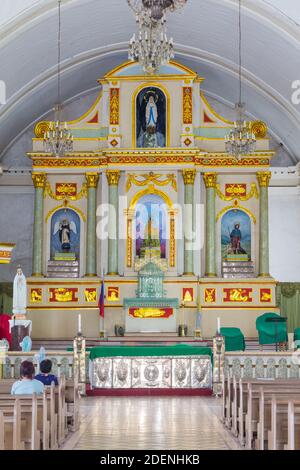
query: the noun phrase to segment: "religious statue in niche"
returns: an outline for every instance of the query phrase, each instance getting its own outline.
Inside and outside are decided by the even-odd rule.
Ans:
[[[56,259],[60,253],[72,253],[75,259],[79,260],[80,248],[80,219],[77,213],[69,208],[59,210],[52,216],[51,227],[51,259]]]
[[[67,219],[63,219],[62,221],[56,223],[53,235],[55,235],[59,232],[59,238],[61,245],[62,251],[65,252],[69,252],[71,247],[70,241],[71,235],[71,231],[73,231],[75,235],[77,232],[76,226],[74,222]]]
[[[138,94],[136,102],[136,139],[138,148],[157,148],[166,146],[166,98],[164,94],[159,88],[152,87],[145,88]]]
[[[225,261],[229,258],[235,257],[242,261],[242,260],[247,261],[251,260],[251,223],[250,218],[244,211],[238,210],[231,210],[224,215],[222,221],[221,235],[222,247],[222,259]]]

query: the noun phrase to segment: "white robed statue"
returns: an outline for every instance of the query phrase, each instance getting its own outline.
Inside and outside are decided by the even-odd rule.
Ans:
[[[27,299],[27,285],[26,278],[23,273],[21,267],[18,267],[16,277],[15,275],[13,286],[13,315],[26,315]]]
[[[158,117],[158,111],[157,106],[155,102],[154,97],[151,95],[149,98],[148,103],[146,107],[146,125],[148,129],[148,127],[152,127],[156,128]]]

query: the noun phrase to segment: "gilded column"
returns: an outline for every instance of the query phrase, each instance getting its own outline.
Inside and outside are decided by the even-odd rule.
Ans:
[[[196,173],[196,170],[192,169],[184,169],[182,173],[183,173],[183,177],[185,189],[184,196],[184,263],[184,275],[194,275],[194,208],[194,185]]]
[[[132,268],[132,250],[133,246],[132,229],[133,222],[134,216],[135,211],[133,210],[127,209],[129,210],[125,210],[125,215],[127,218],[127,260],[126,264],[128,268]]]
[[[106,174],[109,187],[109,211],[108,234],[108,275],[118,275],[118,214],[119,206],[118,199],[119,195],[118,192],[118,188],[120,177],[120,171],[116,170],[108,170]]]
[[[87,189],[87,221],[86,244],[86,277],[97,277],[96,254],[96,216],[97,194],[97,190],[99,179],[99,173],[86,173]]]
[[[216,270],[216,222],[215,205],[216,195],[217,173],[205,173],[203,177],[206,188],[206,231],[205,254],[205,262],[206,266],[205,277],[217,277]]]
[[[257,172],[257,177],[260,188],[260,214],[259,221],[260,219],[259,234],[259,277],[270,277],[269,270],[269,213],[268,192],[269,184],[271,177],[271,172]]]
[[[44,202],[44,192],[47,179],[47,175],[44,173],[32,173],[32,178],[35,189],[34,217],[33,245],[33,276],[37,277],[41,277],[43,274],[43,260],[42,256],[43,252],[43,224]]]

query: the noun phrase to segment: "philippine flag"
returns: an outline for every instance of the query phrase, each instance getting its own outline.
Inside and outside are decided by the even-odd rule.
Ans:
[[[102,278],[101,291],[99,299],[99,307],[100,317],[104,318],[104,308],[105,294],[105,290],[104,275]]]

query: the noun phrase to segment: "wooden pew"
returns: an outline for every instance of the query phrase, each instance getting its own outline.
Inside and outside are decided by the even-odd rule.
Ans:
[[[72,432],[76,432],[79,428],[80,421],[79,420],[79,409],[81,396],[79,391],[78,378],[74,377],[71,381],[70,379],[66,381],[65,395],[66,409],[66,413],[67,421],[69,424],[69,428]]]
[[[270,437],[270,429],[273,430],[272,405],[272,401],[275,394],[276,396],[276,400],[290,400],[294,398],[299,400],[299,391],[297,395],[297,390],[289,388],[285,390],[280,386],[278,390],[266,389],[262,386],[260,390],[259,403],[259,417],[257,427],[257,438],[255,441],[255,448],[258,450],[265,450],[265,444],[266,442],[269,449]],[[282,414],[288,410],[286,405],[286,410],[278,409],[278,414]]]
[[[225,426],[229,428],[230,430],[232,423],[232,415],[231,411],[232,401],[232,395],[233,379],[229,376],[225,377],[224,375],[223,382],[223,391],[222,404],[221,419]]]
[[[295,450],[300,448],[300,404],[299,393],[295,396],[272,396],[271,405],[271,428],[268,432],[268,450]]]
[[[224,423],[231,431],[234,435],[238,437],[241,444],[245,445],[247,438],[247,448],[252,443],[253,433],[259,432],[258,428],[259,416],[259,392],[260,386],[264,386],[268,390],[272,390],[274,386],[278,389],[278,387],[290,392],[292,385],[292,390],[295,391],[295,387],[299,387],[300,383],[299,379],[290,379],[286,380],[282,379],[271,380],[265,379],[241,379],[238,381],[227,377],[224,381],[224,394],[222,406],[222,419]],[[249,396],[249,383],[250,385],[251,401],[248,400]],[[251,420],[249,417],[251,414]],[[247,423],[249,420],[249,426]]]
[[[254,439],[254,434],[257,433],[260,437],[261,446],[264,439],[264,431],[265,427],[264,422],[264,418],[268,403],[270,404],[272,394],[283,396],[295,395],[296,392],[300,393],[300,381],[291,379],[287,380],[280,380],[264,382],[263,384],[259,381],[252,381],[247,384],[248,389],[247,392],[247,410],[245,419],[246,431],[246,446],[249,450],[255,442]]]
[[[0,411],[0,450],[4,450],[4,433],[5,435],[4,426],[4,418],[3,411]]]
[[[80,397],[78,385],[78,381],[69,379],[67,382],[64,376],[61,376],[59,380],[59,386],[53,388],[51,393],[51,387],[45,387],[45,389],[48,399],[50,399],[50,409],[47,413],[50,424],[50,448],[54,449],[63,443],[69,431],[76,431],[79,427],[79,401]],[[12,386],[15,380],[11,379],[0,380],[0,394],[9,394]],[[50,396],[54,394],[54,398]]]
[[[34,394],[28,401],[28,397],[24,400],[22,396],[13,398],[10,396],[8,400],[2,399],[1,398],[0,409],[3,414],[4,422],[3,430],[4,436],[4,450],[22,450],[26,449],[36,450],[40,450],[40,433],[37,426],[38,410],[37,399]],[[9,429],[7,431],[7,425],[9,425]]]
[[[38,409],[38,425],[42,438],[43,449],[47,450],[50,449],[55,449],[58,447],[57,436],[57,426],[58,420],[55,408],[55,388],[54,384],[50,387],[45,388],[44,394],[41,396],[37,396],[37,406],[43,410]],[[3,403],[13,403],[16,397],[21,397],[19,396],[12,396],[10,392],[13,380],[0,381],[0,407]],[[21,396],[23,402],[30,401],[32,397],[31,395]]]

